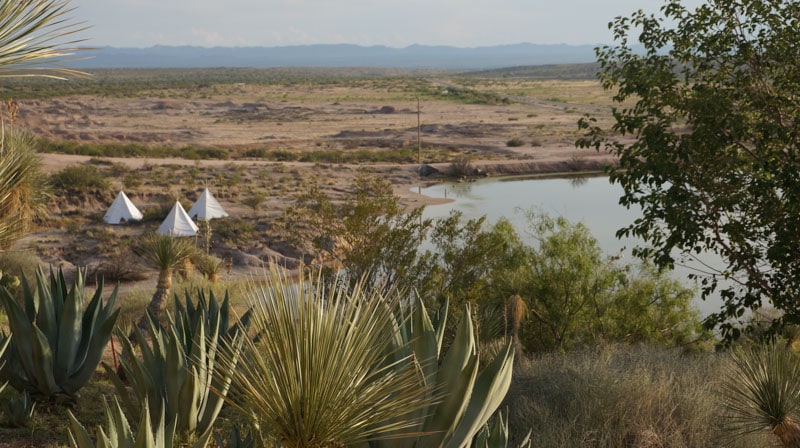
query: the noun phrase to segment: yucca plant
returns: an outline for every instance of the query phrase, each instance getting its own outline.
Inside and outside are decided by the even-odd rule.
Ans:
[[[148,403],[157,415],[164,413],[169,421],[175,421],[175,430],[182,436],[202,439],[210,434],[214,423],[223,405],[225,396],[230,386],[232,371],[219,368],[218,359],[222,353],[226,353],[230,369],[234,369],[239,353],[235,336],[225,344],[220,336],[220,313],[212,319],[208,315],[196,317],[190,332],[188,319],[182,317],[179,324],[170,320],[170,325],[165,329],[152,319],[149,320],[151,339],[149,344],[141,331],[135,331],[142,357],[135,357],[130,341],[123,337],[124,350],[120,360],[120,368],[130,385],[130,390],[112,368],[104,364],[112,382],[126,407],[133,416],[141,411],[142,403]]]
[[[174,423],[165,425],[165,417],[163,411],[155,424],[152,421],[147,401],[143,405],[137,433],[134,435],[119,403],[115,400],[113,408],[105,404],[105,415],[106,425],[105,429],[98,426],[96,433],[96,442],[92,440],[91,436],[84,426],[68,411],[70,422],[69,442],[73,448],[170,448],[182,446],[175,442]],[[210,434],[204,438],[199,439],[192,444],[191,448],[205,448],[208,444]]]
[[[149,313],[158,319],[166,308],[166,304],[172,288],[173,271],[197,251],[191,239],[170,236],[154,233],[145,236],[137,249],[138,253],[145,259],[147,263],[159,270],[159,274],[155,291],[148,306]],[[147,329],[147,313],[145,313],[138,322],[138,328]]]
[[[84,72],[61,66],[60,63],[67,61],[77,52],[87,48],[75,47],[83,40],[71,38],[86,28],[80,23],[72,21],[69,15],[73,11],[68,0],[37,0],[25,1],[3,0],[0,3],[0,22],[2,29],[0,36],[0,76],[39,76],[62,79],[68,76],[88,76]]]
[[[84,271],[77,270],[71,289],[67,285],[61,270],[55,273],[50,269],[49,282],[40,268],[36,275],[36,287],[34,292],[23,275],[24,310],[16,301],[7,289],[0,287],[0,300],[8,316],[8,324],[13,338],[4,357],[6,363],[0,373],[16,390],[28,390],[35,399],[53,399],[74,402],[77,392],[89,381],[100,361],[120,311],[115,307],[117,291],[116,287],[104,304],[102,297],[103,284],[102,280],[88,304],[84,309]],[[0,343],[9,336],[0,333]]]
[[[45,175],[40,168],[41,163],[36,151],[35,136],[25,131],[12,128],[0,132],[0,249],[6,248],[28,232],[32,221],[37,217],[44,215],[48,192]],[[2,43],[0,39],[0,53],[2,50]]]
[[[442,345],[447,316],[447,302],[435,329],[423,304],[418,300],[413,306],[410,319],[405,320],[405,324],[399,327],[394,337],[395,345],[393,351],[399,356],[404,356],[406,350],[413,351],[415,362],[423,373],[428,390],[443,394],[443,398],[429,405],[423,412],[426,417],[415,430],[424,436],[384,440],[373,442],[374,446],[386,448],[459,448],[468,446],[501,404],[511,383],[514,355],[513,344],[510,340],[486,367],[480,371],[477,343],[469,306],[465,308],[454,339],[447,352],[442,354]]]
[[[216,283],[219,279],[219,275],[224,266],[224,261],[218,257],[204,253],[200,252],[192,259],[195,266],[200,273],[212,283]]]
[[[403,295],[394,290],[382,293],[368,288],[361,282],[352,287],[325,287],[323,281],[302,277],[294,283],[273,269],[264,283],[250,288],[248,299],[253,310],[251,330],[259,335],[258,340],[244,339],[240,364],[226,363],[226,369],[232,371],[239,401],[233,405],[260,430],[261,446],[282,446],[287,448],[352,446],[382,437],[411,435],[419,423],[419,412],[431,405],[437,397],[426,387],[411,354],[394,359],[391,350],[395,327],[394,308],[400,306]]]
[[[721,387],[721,393],[724,405],[728,413],[725,420],[726,434],[731,437],[737,437],[769,428],[780,440],[784,447],[800,447],[800,359],[785,346],[771,343],[736,350],[731,354],[732,365]]]

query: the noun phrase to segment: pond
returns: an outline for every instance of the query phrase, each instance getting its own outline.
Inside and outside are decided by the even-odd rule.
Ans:
[[[588,227],[606,254],[615,255],[622,253],[623,261],[636,262],[630,258],[630,248],[643,244],[640,240],[633,238],[618,239],[615,235],[617,230],[628,225],[642,215],[639,209],[628,209],[618,204],[623,188],[610,182],[606,176],[583,176],[567,178],[517,177],[479,179],[473,182],[451,183],[442,183],[422,189],[422,194],[432,197],[454,199],[449,203],[426,207],[425,217],[436,218],[447,216],[451,210],[460,210],[466,218],[476,218],[486,214],[488,222],[493,223],[502,217],[506,217],[523,237],[528,224],[523,210],[533,209],[554,216],[562,216],[573,222],[581,222]],[[696,304],[703,317],[719,309],[722,303],[718,297],[712,297],[706,301],[696,300]],[[678,266],[672,276],[690,287],[696,286],[687,277],[692,267]],[[703,255],[701,263],[717,266],[721,264],[719,258],[709,255]]]

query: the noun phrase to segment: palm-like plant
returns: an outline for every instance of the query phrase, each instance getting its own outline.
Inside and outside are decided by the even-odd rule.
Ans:
[[[0,77],[25,76],[38,76],[62,79],[70,75],[82,76],[86,73],[59,65],[75,53],[86,48],[75,47],[81,40],[72,39],[73,35],[83,30],[81,23],[71,22],[68,16],[71,11],[68,0],[32,0],[28,1],[0,0]],[[4,127],[0,132],[0,249],[5,248],[26,233],[32,218],[44,209],[46,194],[32,135],[21,131],[5,132]]]
[[[195,253],[196,249],[193,240],[154,233],[145,236],[139,249],[139,253],[147,263],[159,270],[159,274],[155,292],[148,306],[150,311],[154,317],[158,318],[166,308],[167,300],[171,293],[173,272],[178,266]],[[146,314],[139,322],[139,327],[145,330],[147,322]]]
[[[725,407],[728,412],[726,434],[733,438],[770,428],[785,447],[800,447],[800,378],[800,358],[783,345],[769,344],[734,351],[732,355],[732,367],[724,381],[721,390]]]
[[[76,52],[87,49],[76,46],[84,39],[76,39],[72,37],[86,28],[81,23],[71,21],[69,14],[73,11],[68,0],[31,0],[27,1],[9,0],[0,0],[0,76],[39,76],[63,79],[68,76],[85,76],[86,73],[58,65],[69,60]]]
[[[400,305],[401,295],[395,291],[381,294],[367,289],[360,283],[351,288],[325,288],[322,281],[313,282],[303,277],[294,284],[273,270],[265,284],[251,287],[249,295],[252,312],[251,329],[258,334],[258,340],[245,339],[238,365],[226,367],[232,369],[239,402],[234,405],[260,429],[265,440],[289,448],[312,447],[353,446],[387,434],[394,436],[408,435],[418,422],[418,413],[436,399],[423,384],[423,379],[411,355],[393,361],[390,345],[394,337],[394,309]]]
[[[12,129],[0,136],[0,248],[6,248],[19,238],[27,233],[33,219],[44,214],[47,196],[45,177],[40,168],[40,161],[35,149],[35,139],[33,135],[22,130]]]

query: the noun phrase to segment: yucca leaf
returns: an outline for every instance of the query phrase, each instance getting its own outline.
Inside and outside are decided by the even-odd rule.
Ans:
[[[437,330],[437,355],[441,357],[441,350],[443,342],[446,325],[448,316],[449,308],[449,299],[445,299],[441,309],[438,311],[439,316],[439,320]]]

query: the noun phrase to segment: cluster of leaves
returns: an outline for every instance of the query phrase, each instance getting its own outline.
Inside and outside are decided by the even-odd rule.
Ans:
[[[50,180],[53,187],[62,191],[69,191],[73,192],[80,191],[105,191],[111,189],[111,184],[102,171],[95,166],[91,165],[71,165],[52,175]]]
[[[800,235],[796,230],[800,224],[800,156],[800,103],[796,102],[800,84],[800,53],[799,2],[787,1],[739,0],[727,2],[709,2],[691,11],[678,0],[668,0],[658,16],[639,12],[629,17],[618,17],[610,26],[618,45],[597,48],[601,82],[621,107],[614,109],[612,129],[605,129],[590,118],[579,123],[588,133],[578,144],[607,150],[619,157],[620,167],[611,171],[611,179],[623,187],[622,205],[643,209],[643,217],[621,231],[621,235],[636,235],[650,244],[637,253],[663,267],[703,252],[720,255],[724,268],[705,267],[693,275],[700,279],[704,298],[717,291],[725,302],[721,310],[707,317],[708,326],[718,326],[729,339],[740,335],[735,319],[769,304],[782,311],[772,322],[773,329],[800,321],[800,257]],[[635,32],[643,49],[628,42]],[[620,141],[616,136],[634,137],[634,141]]]

